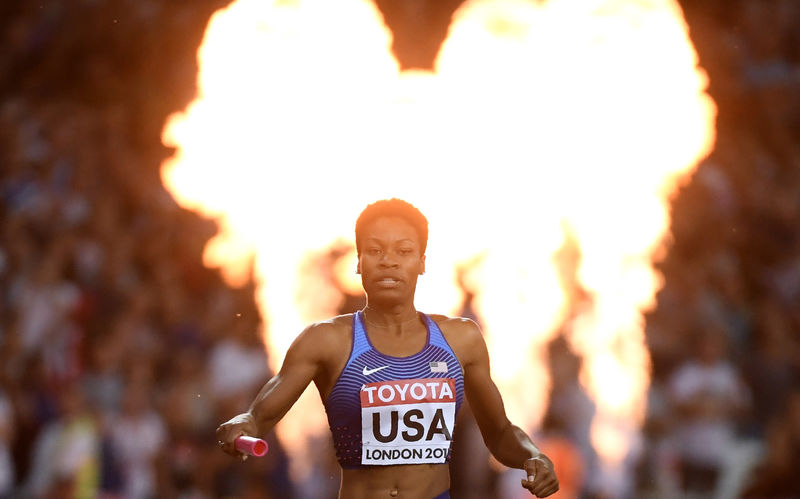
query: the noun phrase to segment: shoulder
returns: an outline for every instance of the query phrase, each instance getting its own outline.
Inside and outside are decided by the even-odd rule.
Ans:
[[[310,324],[298,336],[292,345],[290,349],[297,353],[323,356],[327,353],[335,353],[344,348],[349,349],[352,328],[353,314],[346,314]]]
[[[437,314],[430,314],[429,316],[439,327],[445,333],[449,332],[457,334],[468,335],[481,335],[481,331],[477,323],[471,319],[460,317],[453,317]]]
[[[459,317],[450,317],[443,315],[436,315],[434,314],[429,316],[440,328],[445,338],[459,360],[463,364],[472,360],[477,356],[481,356],[486,350],[485,343],[482,332],[478,324],[471,319]]]
[[[351,331],[354,314],[351,313],[337,316],[321,321],[313,323],[306,327],[303,333],[306,333],[314,335],[326,335],[339,334]]]

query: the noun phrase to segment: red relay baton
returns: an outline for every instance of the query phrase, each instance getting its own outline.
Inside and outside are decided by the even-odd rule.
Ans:
[[[241,453],[257,457],[261,457],[267,454],[268,450],[268,444],[265,440],[253,437],[243,435],[236,438],[234,442],[235,448]]]

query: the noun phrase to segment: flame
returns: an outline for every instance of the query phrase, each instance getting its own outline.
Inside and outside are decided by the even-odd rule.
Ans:
[[[308,321],[323,318],[335,308],[336,294],[307,292],[308,255],[341,240],[352,240],[353,223],[363,206],[379,198],[402,197],[418,206],[431,222],[426,274],[418,286],[417,307],[425,311],[455,314],[463,297],[454,269],[469,268],[469,281],[491,352],[493,372],[513,421],[528,429],[536,428],[549,394],[543,347],[561,327],[574,303],[571,288],[562,285],[555,257],[569,231],[582,253],[576,279],[592,300],[573,320],[569,340],[584,360],[582,380],[599,407],[592,434],[598,451],[609,467],[620,466],[642,419],[649,374],[641,313],[652,305],[661,280],[650,264],[662,247],[669,224],[668,198],[713,146],[715,109],[676,1],[597,0],[533,2],[521,0],[470,0],[457,11],[433,72],[401,72],[389,49],[391,38],[377,9],[368,0],[299,0],[291,1],[239,0],[212,16],[200,52],[199,94],[189,107],[169,118],[162,139],[177,151],[162,167],[163,182],[181,204],[218,220],[221,230],[205,250],[206,265],[220,266],[232,284],[241,284],[253,271],[258,284],[257,300],[269,324],[265,332],[272,369],[277,369],[289,344]],[[298,463],[306,461],[306,447],[298,435],[325,434],[324,414],[315,394],[305,394],[276,430]]]

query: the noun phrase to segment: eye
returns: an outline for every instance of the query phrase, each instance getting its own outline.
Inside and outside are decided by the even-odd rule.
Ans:
[[[413,251],[413,250],[409,248],[402,248],[398,250],[398,253],[402,256],[407,256],[414,252]]]

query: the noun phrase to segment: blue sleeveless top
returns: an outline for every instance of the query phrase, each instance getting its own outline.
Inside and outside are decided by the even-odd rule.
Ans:
[[[364,326],[362,312],[354,313],[352,347],[348,361],[324,404],[338,460],[343,469],[372,465],[448,463],[456,415],[463,401],[463,374],[461,366],[438,326],[429,316],[419,313],[428,330],[426,344],[421,351],[406,357],[395,357],[380,353],[370,342]]]

